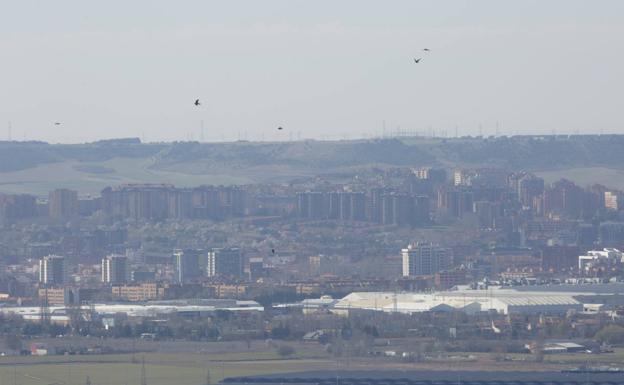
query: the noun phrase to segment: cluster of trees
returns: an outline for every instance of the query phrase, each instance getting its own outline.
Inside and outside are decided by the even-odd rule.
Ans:
[[[595,340],[612,345],[620,345],[624,344],[624,328],[623,326],[612,324],[614,325],[608,325],[601,329],[595,336]]]

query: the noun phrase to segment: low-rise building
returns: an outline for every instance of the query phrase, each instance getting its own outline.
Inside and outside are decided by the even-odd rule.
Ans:
[[[434,280],[436,289],[443,290],[449,289],[454,287],[460,285],[466,284],[467,279],[465,271],[456,270],[458,271],[445,271],[437,272],[434,276]]]
[[[88,297],[89,289],[85,289],[74,287],[58,287],[54,288],[39,288],[37,294],[41,305],[53,306],[74,305],[78,305],[84,297]]]
[[[605,248],[602,250],[592,250],[588,251],[585,255],[580,255],[578,258],[578,266],[579,270],[586,270],[590,269],[599,265],[606,265],[611,266],[615,264],[624,263],[624,254],[620,250],[613,248]]]
[[[214,284],[205,286],[206,288],[214,290],[214,296],[217,298],[239,298],[245,295],[249,287],[248,285],[230,284]]]
[[[542,292],[524,292],[508,289],[469,290],[464,288],[457,290],[428,293],[356,292],[350,294],[338,301],[333,307],[332,311],[339,313],[347,313],[352,310],[364,310],[405,313],[436,312],[446,312],[457,311],[469,314],[494,311],[500,314],[543,315],[552,315],[561,316],[571,312],[583,312],[583,303],[575,298],[580,293]]]
[[[163,299],[165,289],[160,285],[156,283],[143,283],[138,285],[124,285],[112,286],[111,293],[114,298],[122,299],[133,302],[136,302],[152,300]]]

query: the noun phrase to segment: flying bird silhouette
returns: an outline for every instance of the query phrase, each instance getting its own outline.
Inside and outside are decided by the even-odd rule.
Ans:
[[[419,63],[420,62],[422,58],[417,58],[419,59],[414,58],[414,62],[417,63]]]
[[[272,254],[275,254],[275,249],[271,249]]]
[[[276,129],[280,130],[283,130],[283,128],[281,126]]]
[[[423,51],[428,52],[431,50],[428,48],[424,48]]]
[[[54,122],[54,125],[58,125],[57,126],[62,124],[59,122]]]
[[[201,104],[199,99],[196,99],[194,103],[195,106],[200,106]]]

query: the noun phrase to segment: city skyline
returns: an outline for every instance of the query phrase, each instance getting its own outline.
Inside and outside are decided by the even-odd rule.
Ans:
[[[220,2],[215,0],[55,1],[22,0],[3,4],[0,14],[0,342],[0,383],[18,385],[282,385],[624,385],[624,130],[621,104],[624,76],[624,1],[570,0],[394,0],[280,0]]]

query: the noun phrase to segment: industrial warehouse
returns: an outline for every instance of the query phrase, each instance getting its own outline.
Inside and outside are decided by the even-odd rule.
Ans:
[[[558,287],[536,286],[533,291],[491,286],[486,289],[473,289],[466,286],[458,286],[455,290],[431,292],[353,292],[340,299],[334,299],[329,296],[313,299],[306,299],[297,303],[273,305],[278,308],[300,308],[305,313],[313,313],[319,311],[327,311],[339,315],[347,315],[351,311],[376,311],[390,313],[412,314],[427,312],[460,312],[473,315],[482,312],[495,312],[502,315],[546,315],[559,316],[571,313],[609,311],[610,305],[624,303],[624,299],[620,294],[620,285],[605,284],[580,286],[562,285]],[[202,316],[218,311],[245,312],[264,311],[264,307],[255,301],[227,299],[190,299],[188,300],[150,301],[142,303],[110,303],[89,305],[89,310],[102,316],[117,314],[124,314],[130,317],[152,317],[167,314],[177,314],[183,316]],[[42,317],[42,307],[0,307],[0,313],[21,315],[25,321],[39,321]],[[59,323],[68,322],[70,309],[62,306],[51,306],[45,310],[47,319]]]
[[[350,311],[360,310],[403,313],[408,314],[426,312],[446,312],[457,311],[469,314],[491,311],[506,315],[518,314],[529,315],[564,315],[570,312],[594,312],[608,309],[603,305],[607,302],[612,303],[622,301],[617,292],[618,285],[591,285],[575,287],[571,286],[564,287],[571,290],[552,290],[548,287],[540,286],[532,291],[509,288],[491,287],[484,290],[474,290],[462,285],[455,290],[424,293],[402,292],[354,292],[337,301],[327,297],[305,300],[298,304],[292,305],[302,307],[306,313],[322,308],[338,314],[346,314]],[[615,290],[604,290],[611,288]]]
[[[117,314],[124,314],[129,317],[152,317],[170,314],[177,314],[183,316],[198,316],[207,315],[219,311],[244,312],[264,311],[264,307],[254,301],[210,299],[194,299],[192,300],[152,301],[141,304],[131,303],[101,304],[96,304],[89,306],[84,306],[82,310],[89,310],[101,316],[111,316]],[[71,317],[70,313],[72,309],[61,306],[52,306],[42,311],[42,307],[0,307],[0,313],[20,315],[26,321],[39,322],[43,317],[52,322],[62,324],[68,324]]]
[[[458,311],[470,314],[486,311],[495,311],[501,314],[526,314],[563,315],[570,311],[583,311],[583,304],[569,294],[523,293],[511,290],[492,290],[490,291],[473,291],[439,292],[429,294],[368,292],[358,292],[350,294],[338,302],[335,306],[336,311],[347,311],[351,309],[362,309],[404,313]]]

